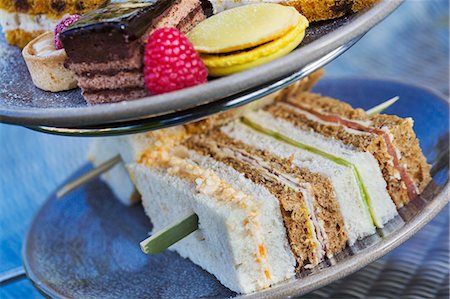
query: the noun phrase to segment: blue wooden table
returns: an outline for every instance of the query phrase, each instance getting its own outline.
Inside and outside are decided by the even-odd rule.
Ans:
[[[391,16],[368,34],[355,46],[341,57],[327,67],[327,76],[362,76],[398,79],[427,86],[447,95],[449,94],[449,14],[449,5],[447,0],[408,0]],[[0,170],[0,273],[21,265],[21,245],[28,226],[35,212],[51,192],[68,176],[85,163],[89,139],[52,136],[9,125],[0,125]],[[392,277],[396,277],[397,291],[427,297],[426,288],[431,287],[437,290],[432,295],[448,297],[449,211],[446,209],[431,223],[416,236],[390,254],[352,276],[306,296],[310,298],[325,297],[362,297],[370,295],[385,297],[396,294],[387,292]],[[43,298],[28,280],[24,279],[0,288],[0,298]],[[423,263],[417,270],[406,267],[417,250],[427,250],[433,263]]]

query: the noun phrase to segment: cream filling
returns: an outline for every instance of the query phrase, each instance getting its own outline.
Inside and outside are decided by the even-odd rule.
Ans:
[[[62,55],[60,54],[65,53],[65,49],[61,49],[57,50],[54,43],[53,34],[47,37],[36,40],[32,45],[34,52],[37,57],[47,58],[48,57]]]
[[[302,183],[296,178],[290,175],[285,174],[275,171],[278,176],[274,176],[276,180],[277,178],[284,184],[297,192],[301,192],[305,201],[306,207],[308,211],[309,223],[308,223],[312,232],[313,238],[315,240],[317,247],[317,255],[319,261],[323,260],[327,246],[328,242],[328,238],[322,221],[320,221],[316,216],[313,201],[313,192],[309,183]],[[271,169],[270,165],[262,159],[257,157],[252,157],[256,159],[258,164],[267,169]],[[307,268],[307,265],[304,267]]]
[[[263,111],[259,111],[246,114],[246,118],[257,124],[264,124],[264,128],[271,128],[272,131],[282,136],[288,135],[291,140],[306,145],[327,155],[331,155],[335,157],[343,160],[351,166],[355,173],[355,178],[359,178],[361,191],[362,195],[366,194],[364,204],[368,206],[367,209],[370,213],[376,226],[382,228],[385,223],[397,215],[397,210],[386,189],[386,182],[383,177],[377,160],[370,153],[357,150],[353,147],[345,144],[339,140],[326,137],[317,133],[300,129],[288,121],[282,119],[274,118],[270,113]]]
[[[387,135],[393,148],[394,148],[398,161],[400,161],[401,157],[401,152],[395,147],[393,142],[394,138],[393,134],[390,132],[388,127],[382,127],[381,130],[385,132]],[[389,164],[393,167],[394,167],[394,176],[392,177],[398,180],[401,180],[401,175],[398,169],[395,167],[394,166],[394,157],[390,156],[392,157],[389,160]]]
[[[320,242],[318,236],[317,228],[318,226],[314,211],[311,202],[307,200],[312,198],[311,197],[308,190],[302,189],[292,189],[298,192],[301,192],[304,198],[306,207],[308,211],[308,221],[307,223],[312,234],[313,239],[315,242],[317,258],[313,263],[303,265],[305,269],[309,269],[314,268],[314,266],[324,259],[325,254],[324,247]],[[292,187],[293,186],[287,185],[288,186]]]
[[[52,31],[58,22],[57,20],[50,18],[44,14],[33,15],[22,13],[13,12],[9,12],[3,9],[0,9],[0,24],[2,28],[3,32],[15,30],[19,29],[23,30],[27,32],[38,31]]]
[[[313,240],[317,249],[317,260],[312,263],[316,264],[324,259],[327,239],[326,233],[323,227],[316,217],[313,203],[311,186],[308,184],[303,184],[297,179],[289,175],[284,174],[275,170],[264,160],[258,157],[251,157],[240,152],[239,150],[225,148],[223,149],[224,154],[247,163],[254,167],[263,171],[265,176],[276,181],[282,182],[283,184],[296,192],[301,192],[303,196],[308,213],[308,219],[307,224],[312,235]],[[311,265],[305,265],[304,268],[311,268],[315,266]]]
[[[371,127],[372,125],[372,121],[370,120],[366,120],[368,121],[350,119],[340,116],[339,117],[344,120],[353,122],[365,127]],[[315,110],[313,106],[306,105],[303,107],[310,109]],[[330,113],[319,111],[317,112],[324,115],[329,115]],[[297,107],[295,108],[303,111],[303,110]],[[295,107],[291,106],[289,106],[293,108]]]
[[[402,155],[400,151],[394,144],[394,136],[390,131],[388,127],[382,127],[381,130],[385,132],[390,142],[390,143],[394,150],[398,162],[398,166],[403,168],[406,172],[408,168],[408,164],[406,163],[401,164],[401,161]],[[406,183],[402,178],[401,174],[397,167],[394,167],[394,173],[393,177],[398,180],[400,180],[402,188],[404,189],[408,189]],[[412,179],[411,181],[416,193],[419,194],[419,189],[415,182]],[[394,157],[391,157],[390,163],[394,166]]]

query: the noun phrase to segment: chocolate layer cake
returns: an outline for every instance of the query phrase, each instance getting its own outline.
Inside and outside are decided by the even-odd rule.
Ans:
[[[143,47],[148,37],[155,29],[167,27],[175,27],[185,34],[206,17],[199,0],[141,0],[123,2],[113,1],[85,15],[71,27],[61,33],[61,38],[68,56],[68,66],[76,75],[86,101],[90,104],[108,103],[134,99],[149,95],[144,85],[143,72]]]

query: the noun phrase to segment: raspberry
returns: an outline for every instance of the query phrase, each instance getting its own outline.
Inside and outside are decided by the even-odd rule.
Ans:
[[[181,32],[174,28],[163,28],[155,30],[149,37],[145,46],[144,57],[144,78],[146,87],[151,94],[160,94],[185,88],[205,83],[208,75],[207,70],[199,56],[190,42]]]
[[[59,50],[63,48],[63,44],[62,44],[60,39],[59,36],[60,33],[67,28],[77,21],[80,17],[80,15],[70,15],[60,20],[60,21],[56,26],[54,30],[54,38],[55,48]]]

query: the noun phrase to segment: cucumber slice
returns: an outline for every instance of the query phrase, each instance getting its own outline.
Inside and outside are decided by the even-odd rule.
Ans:
[[[375,226],[380,227],[376,220],[374,216],[370,198],[366,188],[363,182],[360,174],[356,166],[352,163],[344,159],[340,158],[316,148],[302,143],[288,137],[275,131],[265,128],[259,124],[252,121],[244,116],[241,121],[244,124],[248,126],[256,131],[274,138],[278,140],[296,147],[321,156],[332,161],[333,162],[340,165],[351,168],[355,176],[359,189],[361,196],[366,207],[369,211],[370,215]]]

